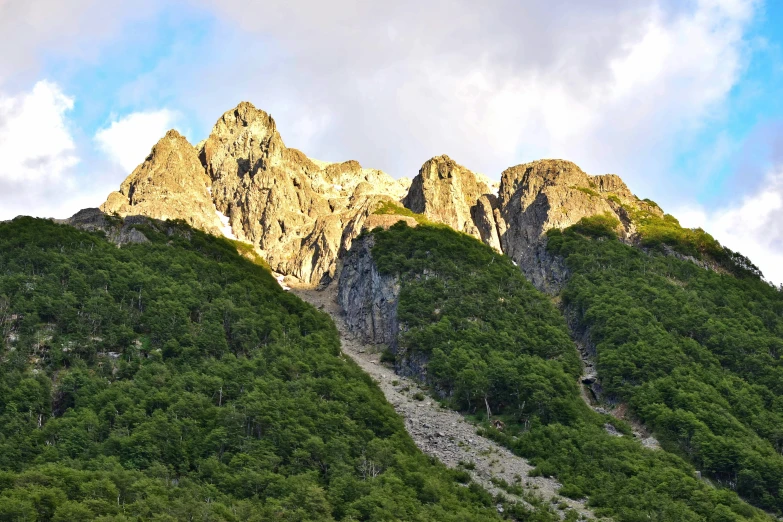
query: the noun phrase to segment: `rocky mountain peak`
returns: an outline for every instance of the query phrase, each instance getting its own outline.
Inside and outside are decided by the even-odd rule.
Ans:
[[[313,285],[335,276],[338,261],[364,227],[382,222],[387,226],[404,217],[386,213],[381,219],[373,214],[383,202],[399,202],[412,211],[477,238],[513,258],[537,285],[547,276],[540,272],[544,253],[544,233],[551,228],[566,228],[586,216],[609,213],[620,218],[627,238],[634,233],[628,209],[641,208],[659,214],[658,207],[638,200],[616,174],[590,176],[569,160],[546,159],[518,165],[503,171],[499,187],[446,155],[435,156],[425,162],[413,180],[394,179],[382,171],[363,167],[358,161],[328,162],[313,160],[300,151],[286,146],[271,115],[244,101],[217,119],[208,138],[194,147],[175,130],[169,131],[153,148],[149,156],[123,182],[119,191],[111,194],[101,208],[108,213],[146,216],[159,219],[181,219],[210,233],[222,233],[252,244],[276,271]]]
[[[226,173],[241,176],[247,173],[253,173],[260,168],[265,169],[282,162],[286,149],[273,118],[263,110],[257,109],[248,102],[242,102],[235,108],[226,112],[218,119],[203,146],[202,160],[208,174],[213,180],[221,177]]]
[[[622,226],[618,231],[623,239],[629,240],[635,232],[635,225],[629,214],[629,209],[640,208],[655,214],[662,215],[662,211],[655,206],[639,200],[628,188],[619,176],[612,174],[591,176],[587,174],[573,162],[556,159],[544,159],[508,168],[502,174],[496,216],[501,249],[517,263],[529,279],[541,289],[550,290],[557,286],[557,277],[550,268],[557,265],[552,259],[547,259],[545,233],[552,228],[566,228],[589,216],[607,214],[618,219]]]
[[[169,132],[153,149],[151,154],[123,183],[119,191],[111,194],[102,208],[109,213],[116,212],[123,216],[138,214],[161,219],[184,219],[192,225],[215,234],[223,233],[254,245],[273,269],[308,284],[315,284],[334,275],[339,253],[347,249],[369,215],[385,200],[399,201],[407,192],[408,180],[395,180],[379,170],[364,168],[355,160],[338,163],[315,162],[298,150],[286,147],[271,116],[247,102],[243,102],[217,119],[208,138],[194,147],[175,131]]]
[[[446,224],[457,230],[480,238],[481,234],[474,220],[471,209],[476,206],[479,198],[491,192],[490,187],[474,173],[445,155],[431,158],[425,162],[412,182],[408,193],[402,201],[405,206],[415,213],[424,214],[429,220]]]
[[[172,129],[154,145],[149,155],[124,181],[117,192],[112,192],[100,209],[108,214],[138,215],[160,219],[181,219],[193,226],[216,234],[220,234],[221,224],[215,212],[209,192],[211,181],[199,159],[196,149],[178,132]]]

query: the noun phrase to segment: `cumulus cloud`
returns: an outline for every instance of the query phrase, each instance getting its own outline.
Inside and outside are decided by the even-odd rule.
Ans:
[[[44,217],[65,217],[84,207],[97,205],[108,192],[107,180],[100,176],[81,175],[75,168],[80,161],[69,118],[75,100],[63,92],[58,84],[48,81],[39,81],[28,91],[13,95],[0,95],[0,193],[0,219],[9,219],[19,215],[30,215]]]
[[[680,208],[675,213],[683,226],[694,227],[699,226],[708,231],[725,246],[750,258],[762,271],[766,279],[778,285],[783,284],[783,165],[779,165],[767,175],[764,183],[753,193],[746,196],[735,204],[711,209],[696,205]]]
[[[146,158],[154,144],[170,129],[177,118],[175,113],[167,109],[162,109],[157,111],[135,112],[114,121],[109,126],[98,131],[95,136],[95,140],[100,149],[114,162],[123,168],[125,172],[129,173]]]
[[[56,84],[46,81],[39,81],[29,92],[14,96],[0,96],[0,180],[7,182],[34,183],[46,182],[62,177],[63,173],[78,163],[73,139],[67,127],[66,113],[72,109],[74,100],[64,94]]]
[[[614,171],[624,176],[638,192],[658,197],[660,180],[652,176],[666,169],[673,150],[685,134],[712,120],[739,79],[746,61],[744,35],[758,8],[755,0],[697,0],[688,4],[642,0],[522,2],[506,0],[483,4],[465,0],[422,2],[403,0],[393,3],[338,1],[327,4],[313,1],[273,1],[250,5],[238,0],[204,1],[236,31],[221,38],[221,44],[248,47],[249,34],[266,43],[253,67],[243,67],[242,79],[232,83],[200,71],[180,80],[203,90],[198,96],[201,108],[213,107],[216,114],[225,109],[225,98],[247,97],[276,116],[284,138],[314,155],[334,160],[352,157],[396,175],[412,175],[428,157],[446,152],[465,165],[495,177],[507,166],[542,157],[566,157],[595,173]],[[226,71],[246,63],[247,56],[237,52],[235,65],[230,54],[222,66]],[[314,114],[327,123],[314,132],[305,122]]]

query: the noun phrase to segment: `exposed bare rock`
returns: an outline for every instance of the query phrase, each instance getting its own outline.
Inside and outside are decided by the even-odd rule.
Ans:
[[[618,176],[613,175],[589,176],[572,162],[560,160],[540,160],[510,168],[502,173],[497,216],[501,249],[517,263],[525,274],[538,288],[551,293],[559,290],[566,277],[565,268],[548,254],[545,248],[545,233],[548,229],[569,227],[585,217],[606,213],[617,217],[621,222],[631,226],[621,206],[613,203],[600,193],[613,194],[623,203],[631,203],[637,200]],[[622,232],[627,237],[632,232],[625,228]]]
[[[397,276],[380,274],[371,253],[375,236],[369,235],[364,237],[347,253],[340,276],[337,291],[337,300],[341,308],[345,313],[345,323],[350,330],[361,337],[366,343],[383,344],[393,350],[396,346],[399,327],[397,319],[397,307],[400,285]]]
[[[404,221],[408,226],[413,227],[417,226],[418,222],[414,218],[407,216],[383,214],[381,215],[373,214],[368,216],[362,225],[362,229],[367,230],[372,230],[378,227],[385,229],[387,229],[400,221]]]
[[[108,214],[116,213],[121,216],[140,215],[163,220],[170,219],[182,219],[192,226],[216,234],[220,234],[221,224],[215,212],[208,189],[211,182],[199,160],[197,150],[181,135],[175,130],[170,130],[152,149],[148,157],[123,182],[118,192],[111,193],[100,209]]]
[[[314,162],[298,150],[285,147],[272,116],[244,101],[220,118],[203,146],[202,160],[212,181],[212,193],[217,209],[228,217],[231,227],[239,239],[253,243],[275,271],[294,277],[306,284],[326,283],[334,277],[338,256],[349,248],[352,240],[361,232],[363,222],[383,200],[398,200],[407,188],[405,180],[395,180],[381,171],[363,168],[356,160],[339,163]]]
[[[410,185],[410,180],[406,178],[396,180],[380,170],[363,168],[357,161],[352,160],[344,162],[328,164],[321,170],[313,174],[313,187],[317,192],[333,197],[349,197],[356,194],[357,189],[364,193],[386,194],[396,200],[400,200],[406,195]],[[360,184],[364,186],[359,189]]]
[[[402,203],[415,213],[424,214],[429,220],[445,224],[459,231],[464,232],[478,238],[483,238],[482,233],[474,220],[472,209],[483,195],[490,194],[492,190],[483,176],[479,176],[458,164],[446,155],[431,158],[424,164],[412,182],[409,191]],[[487,203],[483,203],[476,212],[484,230],[483,235],[492,238],[491,228],[495,228],[493,212],[484,212]]]
[[[424,163],[416,178],[396,180],[379,170],[363,168],[357,161],[331,163],[310,159],[300,151],[286,147],[271,116],[246,101],[219,117],[208,138],[194,147],[175,131],[170,131],[100,209],[123,216],[141,215],[159,219],[182,219],[200,229],[251,243],[275,271],[306,285],[324,284],[336,276],[339,259],[348,251],[354,238],[365,228],[386,227],[401,219],[415,226],[415,219],[396,216],[377,216],[372,213],[385,201],[400,202],[413,211],[477,238],[514,259],[537,287],[554,292],[566,278],[565,268],[546,253],[544,233],[551,228],[566,228],[586,216],[607,212],[618,217],[622,224],[621,236],[626,240],[636,232],[628,209],[641,208],[660,214],[656,205],[639,201],[616,175],[589,176],[572,163],[560,160],[542,160],[510,168],[503,173],[500,186],[460,165],[447,156],[434,157]]]
[[[497,197],[493,194],[485,194],[480,196],[473,207],[471,207],[471,216],[479,234],[479,239],[497,251],[502,252],[495,215],[498,205]]]
[[[397,311],[400,288],[400,282],[398,276],[381,274],[372,256],[372,250],[375,240],[374,235],[370,234],[363,237],[345,254],[337,288],[337,301],[344,313],[346,327],[365,342],[383,346],[396,355],[395,369],[399,375],[416,378],[426,383],[428,357],[423,352],[410,352],[398,345],[398,334],[406,327],[398,322]]]
[[[147,237],[134,226],[137,225],[153,225],[153,220],[143,216],[129,216],[125,218],[119,218],[108,216],[98,208],[87,208],[79,211],[71,217],[57,222],[90,232],[102,231],[107,239],[119,247],[128,244],[149,242]]]
[[[616,196],[625,204],[636,204],[637,198],[631,192],[621,178],[615,174],[607,174],[603,175],[597,175],[591,177],[592,184],[599,193],[610,195],[612,194]]]
[[[407,192],[410,182],[406,179],[396,180],[379,170],[363,168],[358,162],[329,163],[310,160],[300,151],[286,147],[271,116],[243,101],[234,109],[223,114],[213,128],[209,137],[194,147],[176,131],[171,131],[155,145],[147,159],[129,175],[118,191],[111,194],[100,208],[109,214],[149,216],[158,219],[183,219],[192,226],[217,235],[224,234],[253,244],[274,270],[308,284],[328,281],[335,275],[338,255],[349,248],[352,240],[360,233],[364,222],[383,201],[399,201]]]

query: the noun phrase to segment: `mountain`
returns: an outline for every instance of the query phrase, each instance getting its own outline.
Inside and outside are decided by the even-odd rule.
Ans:
[[[101,207],[104,211],[124,216],[138,214],[160,219],[181,218],[196,227],[209,232],[221,227],[220,217],[225,216],[227,235],[252,244],[276,272],[288,275],[305,284],[316,284],[329,281],[335,274],[337,258],[350,247],[352,239],[358,235],[364,222],[380,202],[398,200],[407,192],[406,180],[395,180],[381,171],[362,168],[357,161],[329,164],[313,161],[299,151],[285,146],[272,118],[249,103],[244,102],[223,115],[215,124],[209,137],[196,150],[181,137],[176,140],[176,153],[172,155],[171,132],[154,147],[150,157],[125,180],[120,191],[123,200],[114,192]],[[192,203],[191,212],[168,209],[170,200]],[[189,183],[181,183],[182,175],[189,172],[196,178]],[[155,204],[138,197],[137,193],[154,195]]]
[[[204,231],[223,234],[251,244],[274,270],[304,285],[326,284],[336,276],[339,261],[363,228],[390,220],[376,217],[398,204],[432,222],[442,223],[474,237],[512,258],[539,289],[555,292],[562,281],[545,251],[545,233],[551,228],[566,228],[589,216],[606,215],[619,220],[618,232],[624,242],[642,244],[663,243],[697,262],[728,269],[737,264],[752,268],[747,261],[726,252],[711,237],[698,231],[687,234],[701,234],[698,252],[689,247],[694,241],[677,239],[685,232],[653,202],[637,198],[616,174],[590,176],[570,161],[542,160],[509,168],[502,173],[499,186],[442,155],[427,160],[413,180],[396,180],[381,171],[364,168],[357,162],[329,163],[312,160],[298,150],[286,147],[271,116],[244,101],[218,119],[208,138],[195,147],[175,131],[170,131],[153,148],[149,156],[100,207],[104,212],[121,216],[141,215],[158,219],[181,219]]]
[[[636,197],[617,174],[590,175],[568,160],[544,159],[507,168],[496,185],[445,155],[429,158],[409,183],[349,161],[329,165],[285,146],[272,117],[244,101],[219,119],[206,140],[195,147],[171,131],[101,208],[133,222],[140,215],[158,219],[181,219],[198,229],[235,238],[234,247],[262,258],[289,282],[336,292],[347,328],[369,345],[377,345],[399,374],[421,381],[438,401],[475,419],[482,432],[532,462],[541,476],[555,476],[562,484],[561,494],[575,499],[586,498],[597,514],[617,520],[766,520],[768,516],[737,497],[774,514],[783,513],[783,388],[783,299],[746,257],[726,249],[702,229],[685,229],[653,201]],[[135,226],[98,224],[91,213],[70,221],[76,226],[103,229],[116,244],[126,243]]]
[[[235,244],[179,224],[138,218],[131,224],[137,239],[118,248],[99,232],[86,232],[45,220],[18,218],[0,227],[0,519],[15,521],[135,520],[298,521],[358,520],[481,521],[500,520],[498,505],[483,488],[463,485],[470,477],[425,457],[414,445],[400,420],[377,387],[354,363],[340,355],[338,333],[328,316],[281,289],[268,270],[238,255]],[[96,213],[86,213],[78,221],[122,231],[126,224],[116,220],[98,223]],[[542,509],[540,520],[555,520]]]
[[[196,150],[184,137],[174,130],[170,130],[154,147],[145,161],[134,170],[122,184],[119,191],[111,193],[100,209],[108,214],[131,215],[139,215],[161,219],[180,219],[197,228],[218,235],[223,227],[215,212],[209,191],[211,184]]]

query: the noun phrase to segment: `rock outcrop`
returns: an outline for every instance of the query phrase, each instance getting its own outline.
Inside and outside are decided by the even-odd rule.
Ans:
[[[539,289],[553,293],[560,288],[566,277],[564,265],[547,253],[545,233],[552,228],[567,228],[585,217],[607,213],[617,218],[622,223],[621,237],[628,240],[634,232],[634,226],[625,208],[643,206],[653,212],[660,213],[659,209],[639,201],[617,175],[589,176],[572,162],[560,160],[541,160],[509,168],[502,173],[497,208],[495,213],[501,249],[517,263],[525,274]]]
[[[381,171],[365,169],[356,161],[323,165],[312,161],[300,151],[285,147],[273,119],[266,113],[245,102],[224,114],[217,122],[203,147],[202,160],[212,181],[212,193],[217,209],[229,218],[232,229],[239,239],[253,243],[275,271],[294,277],[308,285],[329,281],[335,274],[338,256],[349,248],[352,240],[361,230],[361,223],[383,200],[393,200],[404,190],[404,186]]]
[[[125,179],[118,192],[112,192],[100,209],[108,214],[117,214],[121,216],[138,215],[164,220],[169,219],[182,219],[192,226],[214,234],[220,234],[222,224],[215,211],[209,191],[211,181],[199,159],[197,151],[187,140],[175,130],[170,130],[152,149],[148,157]]]
[[[374,244],[374,235],[366,235],[357,241],[344,258],[337,288],[337,302],[345,313],[344,320],[347,328],[366,343],[382,345],[395,355],[395,370],[399,375],[414,377],[422,382],[427,382],[427,355],[421,352],[410,352],[398,345],[398,334],[405,329],[405,325],[399,323],[397,313],[401,280],[395,275],[385,275],[380,273],[372,256],[372,248]]]
[[[374,244],[374,236],[368,235],[357,241],[344,260],[339,280],[337,298],[338,303],[345,312],[344,319],[347,327],[361,338],[365,343],[384,344],[392,350],[396,348],[399,329],[397,318],[397,308],[400,285],[398,277],[380,273],[370,251]]]
[[[487,196],[491,196],[491,188],[488,180],[458,164],[446,155],[431,158],[424,164],[416,177],[412,181],[409,192],[402,201],[407,208],[416,213],[423,214],[431,221],[443,223],[459,231],[469,234],[486,242],[496,248],[500,247],[496,236],[492,201]]]
[[[385,201],[400,203],[412,211],[477,238],[493,248],[510,256],[540,289],[555,293],[567,276],[564,266],[545,251],[545,232],[552,228],[565,228],[590,215],[609,213],[622,221],[621,237],[629,240],[635,232],[629,209],[642,207],[656,214],[661,210],[638,200],[617,175],[589,176],[570,161],[542,160],[512,167],[503,172],[499,188],[483,176],[472,172],[445,155],[428,159],[413,180],[396,180],[381,171],[364,168],[356,161],[330,163],[309,159],[304,153],[286,146],[271,116],[246,101],[219,117],[208,138],[194,147],[176,131],[170,131],[153,148],[149,156],[102,205],[101,210],[123,216],[140,215],[158,219],[181,219],[200,229],[251,243],[272,269],[303,285],[328,283],[339,272],[338,264],[362,229],[390,225],[401,219],[415,226],[415,218],[373,214]]]
[[[55,221],[89,232],[103,232],[107,240],[119,247],[128,244],[149,242],[148,238],[135,227],[138,225],[156,226],[164,224],[144,216],[129,216],[125,218],[117,218],[107,215],[98,208],[89,208],[81,210],[69,218]]]

